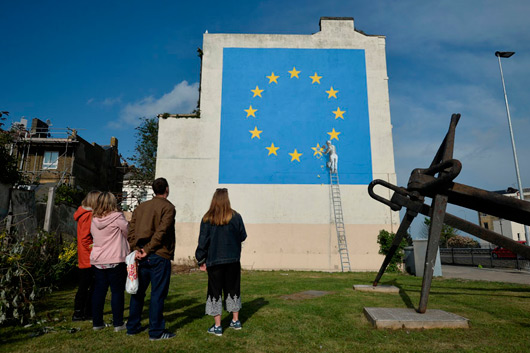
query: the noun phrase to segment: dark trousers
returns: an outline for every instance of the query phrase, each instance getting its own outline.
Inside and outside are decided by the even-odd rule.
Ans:
[[[157,338],[161,336],[165,329],[165,321],[163,316],[164,306],[164,302],[168,294],[171,272],[171,261],[155,254],[150,254],[138,263],[138,267],[139,287],[137,293],[131,296],[129,317],[127,324],[127,332],[130,334],[138,333],[141,329],[141,317],[147,289],[151,284],[151,294],[149,310],[149,336],[153,338]]]
[[[113,327],[122,326],[124,322],[123,318],[124,304],[124,298],[125,284],[127,275],[125,263],[120,263],[119,265],[113,268],[105,269],[99,269],[93,266],[94,272],[94,290],[92,298],[92,308],[93,326],[104,326],[103,313],[106,295],[110,285],[111,291],[111,305],[113,317]]]
[[[208,278],[208,288],[206,306],[206,310],[205,311],[207,315],[216,316],[222,314],[222,295],[224,292],[224,296],[227,312],[238,312],[241,308],[240,287],[241,269],[240,262],[233,263],[216,265],[207,268]]]
[[[92,297],[94,277],[94,273],[92,268],[84,268],[82,269],[78,269],[77,274],[79,281],[78,289],[75,297],[74,306],[74,315],[78,317],[88,318],[92,318]]]

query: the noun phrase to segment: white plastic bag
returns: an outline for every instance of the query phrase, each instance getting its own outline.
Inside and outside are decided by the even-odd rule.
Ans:
[[[139,281],[138,277],[137,264],[135,257],[137,251],[133,251],[126,257],[125,261],[127,268],[127,272],[126,289],[127,293],[132,294],[136,294],[139,286]]]

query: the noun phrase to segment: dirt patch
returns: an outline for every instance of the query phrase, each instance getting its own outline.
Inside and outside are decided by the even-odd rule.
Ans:
[[[333,292],[309,290],[310,291],[306,291],[292,294],[283,296],[280,298],[287,300],[302,300],[311,299],[319,297],[326,295],[333,294]]]
[[[172,263],[172,273],[175,274],[179,274],[190,273],[194,272],[199,271],[199,270],[195,264],[192,265],[188,264],[178,264]]]

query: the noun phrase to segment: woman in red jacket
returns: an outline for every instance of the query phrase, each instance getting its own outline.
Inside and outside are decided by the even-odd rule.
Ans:
[[[77,249],[78,253],[79,283],[78,290],[75,297],[74,310],[72,321],[92,320],[92,315],[91,307],[93,284],[93,271],[90,262],[90,253],[92,248],[93,240],[90,229],[91,225],[93,208],[95,208],[98,196],[100,195],[100,191],[90,191],[83,200],[81,205],[74,214],[74,219],[77,223]]]

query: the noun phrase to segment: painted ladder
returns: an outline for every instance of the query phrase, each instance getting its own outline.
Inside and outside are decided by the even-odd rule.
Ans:
[[[342,206],[341,200],[339,178],[338,173],[332,173],[330,170],[330,183],[334,213],[336,229],[338,240],[338,249],[340,257],[341,262],[342,272],[351,271],[348,249],[344,224]]]

